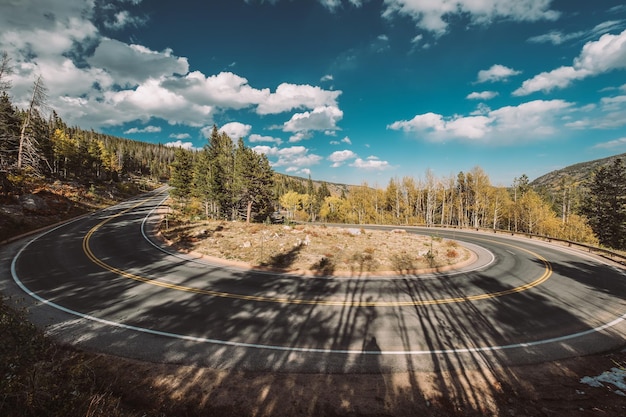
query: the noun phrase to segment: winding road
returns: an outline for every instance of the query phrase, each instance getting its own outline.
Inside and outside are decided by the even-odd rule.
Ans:
[[[386,372],[529,364],[606,351],[626,345],[626,276],[624,271],[578,251],[532,240],[492,234],[439,229],[407,228],[410,233],[434,234],[461,242],[478,254],[476,263],[450,272],[390,277],[355,277],[351,278],[296,276],[227,267],[173,251],[154,236],[154,227],[159,221],[158,208],[166,196],[161,190],[56,227],[39,235],[0,247],[0,290],[7,295],[21,295],[29,305],[32,320],[57,339],[88,349],[143,360],[245,370],[343,373]]]

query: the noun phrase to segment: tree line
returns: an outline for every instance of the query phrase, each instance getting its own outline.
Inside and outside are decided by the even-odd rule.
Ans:
[[[554,193],[534,188],[525,174],[515,179],[511,187],[494,186],[485,172],[478,166],[467,172],[438,179],[429,169],[423,178],[405,177],[391,179],[385,188],[369,186],[366,182],[358,186],[339,185],[293,177],[273,172],[266,157],[248,149],[240,138],[237,144],[214,126],[209,142],[201,152],[177,149],[172,176],[173,195],[183,201],[189,214],[215,219],[240,219],[265,221],[272,210],[281,210],[289,220],[357,224],[417,225],[448,227],[485,228],[544,236],[626,250],[626,169],[619,158],[612,166],[598,168],[586,182],[577,184],[563,177]]]
[[[584,215],[570,212],[567,217],[561,217],[554,210],[551,203],[530,186],[526,175],[515,180],[513,187],[500,187],[492,185],[488,176],[480,167],[475,167],[469,172],[460,172],[455,176],[437,178],[430,170],[426,171],[425,177],[417,179],[413,177],[392,178],[384,189],[371,187],[366,183],[350,187],[347,193],[322,197],[319,193],[288,191],[280,197],[280,202],[290,217],[299,220],[318,220],[326,222],[365,224],[418,225],[429,226],[500,229],[589,243],[598,243],[594,234]]]
[[[501,229],[595,244],[598,240],[580,205],[571,201],[571,192],[565,194],[567,209],[559,214],[557,200],[542,194],[531,186],[526,175],[515,179],[513,187],[501,187],[492,185],[488,176],[480,167],[445,178],[437,178],[429,169],[423,178],[406,177],[391,179],[386,188],[372,187],[365,183],[358,186],[347,186],[331,191],[328,183],[295,178],[273,172],[266,157],[248,149],[240,138],[237,144],[214,126],[209,142],[201,152],[177,150],[170,183],[174,188],[172,194],[183,202],[189,214],[214,219],[240,219],[265,221],[272,210],[282,210],[289,220],[360,224],[421,225],[430,226]]]
[[[0,56],[0,177],[3,193],[7,193],[22,179],[32,177],[80,181],[86,183],[97,181],[118,181],[129,175],[147,176],[157,179],[168,179],[170,174],[170,166],[174,159],[174,149],[162,145],[150,144],[112,136],[73,126],[68,126],[48,104],[45,84],[42,77],[38,77],[33,84],[27,108],[23,109],[13,105],[10,95],[11,85],[8,77],[11,73],[11,61],[7,54],[3,52]]]
[[[266,156],[255,152],[244,144],[240,137],[236,145],[227,134],[218,131],[217,126],[214,125],[207,145],[201,151],[190,151],[180,148],[176,150],[170,184],[173,188],[171,194],[183,203],[183,208],[189,213],[193,213],[195,203],[201,206],[195,210],[202,213],[206,218],[235,220],[244,219],[248,222],[265,220],[274,211],[273,200],[274,173]]]

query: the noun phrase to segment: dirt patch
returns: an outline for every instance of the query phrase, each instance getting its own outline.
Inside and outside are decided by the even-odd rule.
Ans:
[[[161,228],[161,232],[168,241],[179,250],[190,251],[225,260],[240,262],[247,266],[282,271],[309,273],[319,275],[339,275],[358,276],[372,274],[380,275],[391,274],[411,274],[444,270],[472,260],[473,253],[456,241],[433,236],[416,235],[401,229],[385,231],[346,227],[328,227],[316,225],[284,225],[248,224],[241,222],[220,222],[203,221],[199,222],[170,222]]]

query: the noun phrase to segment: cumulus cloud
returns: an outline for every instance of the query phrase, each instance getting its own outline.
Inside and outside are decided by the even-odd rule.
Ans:
[[[162,131],[161,127],[149,125],[144,128],[131,128],[125,131],[124,134],[146,133],[157,133]]]
[[[337,107],[337,99],[342,91],[334,91],[324,90],[320,87],[307,85],[298,85],[286,83],[282,83],[277,88],[275,92],[266,96],[259,104],[257,108],[257,113],[263,115],[280,113],[296,109],[314,109],[318,107],[328,106]]]
[[[114,119],[104,120],[103,124],[117,125],[122,121],[135,120],[145,120],[151,117],[158,117],[164,119],[173,124],[185,124],[198,127],[203,125],[212,118],[214,107],[206,105],[193,104],[185,97],[164,87],[158,80],[150,79],[133,90],[110,91],[104,93],[103,107],[107,107],[109,113]]]
[[[263,101],[269,94],[269,89],[256,89],[250,86],[247,79],[231,72],[222,72],[216,75],[207,76],[199,71],[194,71],[187,74],[183,77],[170,77],[162,82],[163,87],[181,96],[186,97],[189,101],[200,104],[201,103],[223,108],[241,109],[255,105]]]
[[[238,122],[231,122],[222,126],[218,131],[225,133],[232,139],[237,140],[244,137],[248,136],[251,130],[251,125],[245,124]]]
[[[336,151],[331,154],[327,159],[332,162],[331,167],[335,168],[343,165],[347,160],[354,159],[358,156],[352,150],[343,150],[341,151]]]
[[[551,71],[541,73],[523,82],[521,87],[512,93],[516,96],[523,96],[538,92],[549,92],[555,89],[568,87],[574,81],[619,69],[626,69],[626,29],[617,35],[605,34],[596,41],[586,43],[578,57],[574,59],[573,65],[560,67]]]
[[[134,3],[125,0],[107,3],[106,7],[92,1],[76,0],[25,0],[4,5],[0,18],[0,50],[6,51],[13,60],[15,72],[11,79],[13,103],[23,108],[28,100],[29,91],[36,76],[42,73],[49,93],[49,106],[58,110],[66,122],[89,128],[99,128],[136,121],[146,122],[152,117],[161,118],[171,124],[182,124],[197,127],[213,124],[214,115],[225,110],[249,109],[261,115],[282,113],[296,109],[313,110],[319,107],[338,107],[337,100],[342,91],[328,91],[316,86],[283,83],[273,92],[268,88],[257,88],[249,84],[247,79],[231,72],[206,75],[199,71],[189,72],[188,58],[177,56],[169,49],[157,51],[136,43],[127,43],[103,36],[92,21],[114,29],[141,23],[141,19],[124,10],[132,7]],[[336,125],[326,123],[326,130],[335,131]],[[303,137],[307,132],[293,132]]]
[[[286,167],[287,172],[290,172],[314,165],[318,164],[323,158],[319,155],[309,153],[309,149],[303,146],[293,146],[285,148],[272,147],[264,145],[260,145],[252,148],[255,152],[266,155],[272,166],[277,167]]]
[[[417,115],[413,119],[397,121],[387,126],[388,129],[414,133],[432,141],[461,140],[479,140],[486,143],[505,144],[520,140],[531,140],[554,134],[558,130],[556,126],[574,104],[561,100],[553,100],[547,101],[537,100],[514,106],[507,106],[494,110],[489,110],[483,115],[462,116],[458,115],[447,117],[433,112]]]
[[[134,44],[127,44],[113,39],[103,38],[96,48],[92,56],[87,58],[87,62],[94,67],[101,68],[108,73],[115,82],[123,86],[128,85],[138,85],[150,78],[157,78],[177,74],[184,74],[188,72],[189,66],[186,58],[173,56],[171,48],[161,52],[153,51],[143,46]]]
[[[344,143],[350,145],[352,144],[352,143],[351,139],[347,136],[345,137],[339,141],[334,140],[329,143],[332,145],[341,145],[339,144]]]
[[[505,19],[515,21],[557,20],[559,13],[550,9],[551,0],[493,0],[487,1],[465,0],[440,1],[402,0],[386,0],[383,16],[390,18],[396,15],[409,17],[413,19],[417,27],[432,32],[437,35],[441,35],[448,31],[448,22],[450,17],[462,15],[469,17],[472,23],[477,25],[488,24],[497,19]]]
[[[193,144],[190,142],[184,142],[180,140],[179,140],[171,142],[165,143],[165,146],[169,147],[180,148],[191,150],[195,149],[194,148]]]
[[[483,91],[481,92],[473,92],[469,94],[466,98],[468,99],[477,100],[489,100],[495,98],[498,94],[497,92],[491,91]]]
[[[490,69],[484,70],[479,71],[477,78],[477,83],[504,81],[505,81],[512,76],[520,74],[522,72],[507,67],[499,64],[494,64]]]
[[[380,160],[377,156],[370,156],[365,160],[358,158],[349,166],[361,169],[370,170],[377,170],[382,171],[392,167],[390,165],[387,161]]]
[[[332,106],[325,106],[321,107],[317,107],[309,112],[297,113],[292,116],[291,119],[283,124],[283,131],[288,132],[299,132],[322,131],[333,131],[338,129],[337,124],[343,117],[343,112],[338,107]]]

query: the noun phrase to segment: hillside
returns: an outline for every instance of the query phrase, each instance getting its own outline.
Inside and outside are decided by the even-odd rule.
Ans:
[[[626,161],[626,153],[615,155],[610,157],[574,164],[558,170],[552,171],[533,180],[530,185],[536,188],[541,188],[550,191],[560,190],[562,186],[561,181],[566,178],[569,183],[578,184],[583,184],[586,180],[590,179],[594,171],[603,166],[608,166],[616,159],[620,158]]]

